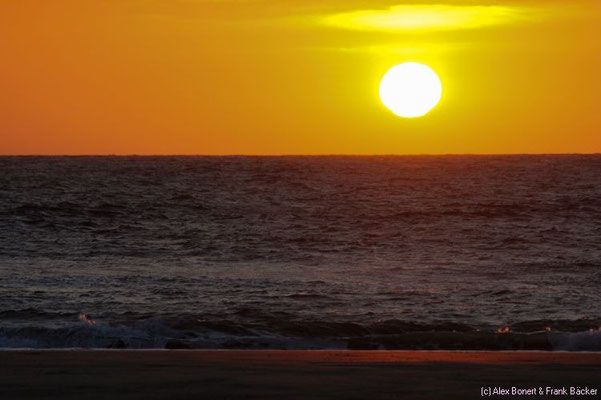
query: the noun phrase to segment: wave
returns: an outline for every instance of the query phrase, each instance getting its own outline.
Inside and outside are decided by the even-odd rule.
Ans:
[[[249,349],[405,349],[440,350],[538,350],[601,351],[601,328],[598,320],[528,321],[497,329],[484,329],[452,322],[419,323],[411,321],[387,320],[368,323],[283,318],[279,316],[261,318],[252,323],[223,319],[204,319],[198,316],[162,317],[123,320],[119,322],[105,323],[80,313],[78,321],[54,327],[32,325],[22,326],[4,326],[0,328],[0,348],[106,348],[139,349],[224,349],[238,348]],[[31,316],[34,312],[30,309],[23,311]],[[560,328],[551,328],[548,323]]]

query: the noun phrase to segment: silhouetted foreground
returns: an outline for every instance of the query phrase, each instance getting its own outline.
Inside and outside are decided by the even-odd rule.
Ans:
[[[526,388],[575,386],[601,389],[601,353],[513,352],[425,352],[403,351],[177,351],[0,351],[0,399],[38,399],[42,398],[85,399],[237,399],[434,399],[452,398],[473,399],[480,397],[481,387]],[[544,396],[511,397],[502,398],[548,398]],[[600,398],[596,395],[577,398]]]

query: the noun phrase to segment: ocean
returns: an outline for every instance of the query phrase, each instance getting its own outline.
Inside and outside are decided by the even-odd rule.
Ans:
[[[114,157],[0,157],[0,348],[125,348],[424,349],[601,350],[601,155],[513,155],[509,156],[452,156]]]

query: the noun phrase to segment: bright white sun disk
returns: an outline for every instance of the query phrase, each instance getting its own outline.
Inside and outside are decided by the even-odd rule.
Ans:
[[[401,117],[410,118],[422,116],[431,110],[440,100],[442,93],[442,86],[440,80],[434,71],[429,67],[423,64],[412,62],[408,62],[391,67],[382,78],[379,89],[379,93],[382,103],[395,114]]]

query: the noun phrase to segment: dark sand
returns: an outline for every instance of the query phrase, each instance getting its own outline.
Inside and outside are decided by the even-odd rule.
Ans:
[[[0,351],[0,399],[250,399],[480,399],[480,387],[494,386],[527,388],[545,386],[561,387],[577,386],[601,389],[601,353],[513,352],[450,352],[390,351],[145,351]],[[491,397],[504,399],[517,398],[601,398],[597,395],[576,397],[513,396]]]

